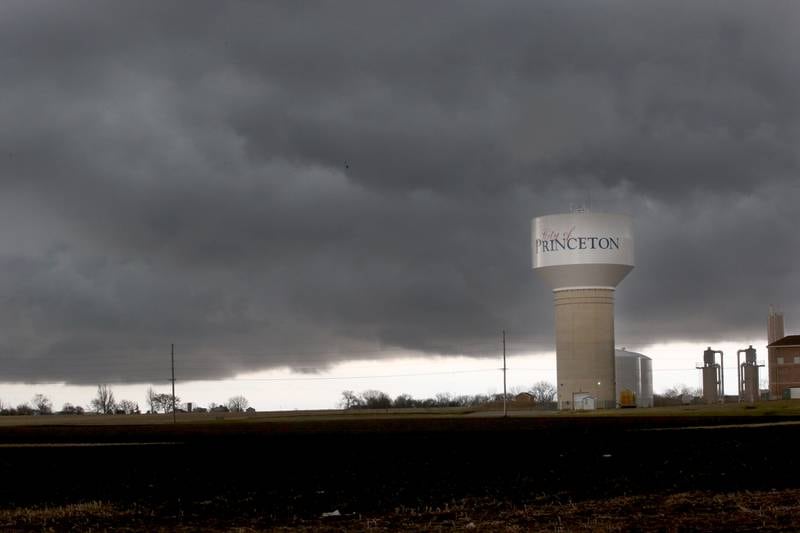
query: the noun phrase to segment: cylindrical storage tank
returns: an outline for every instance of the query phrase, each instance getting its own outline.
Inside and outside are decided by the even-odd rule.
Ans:
[[[640,360],[641,376],[641,393],[637,401],[637,405],[641,407],[653,407],[653,388],[652,365],[652,361],[649,357],[642,355]]]
[[[622,404],[621,398],[622,398],[624,391],[631,391],[634,395],[635,405],[638,406],[638,402],[641,391],[641,376],[640,359],[637,353],[624,350],[616,350],[615,355],[615,368],[616,392],[619,403]]]
[[[615,370],[617,394],[618,399],[622,397],[624,391],[629,390],[635,394],[635,407],[653,407],[652,374],[652,359],[640,353],[621,349],[615,352]]]
[[[560,409],[575,409],[575,397],[583,401],[588,393],[598,408],[615,408],[618,400],[615,381],[614,324],[614,288],[633,268],[633,235],[631,218],[625,215],[597,213],[575,212],[534,218],[532,222],[532,246],[533,268],[554,290],[558,400]]]

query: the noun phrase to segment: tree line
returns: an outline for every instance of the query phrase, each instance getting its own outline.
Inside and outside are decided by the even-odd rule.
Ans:
[[[384,392],[377,390],[367,390],[357,394],[350,389],[343,392],[339,402],[339,407],[343,409],[374,409],[407,408],[462,407],[478,407],[503,400],[503,394],[497,394],[453,395],[449,393],[440,393],[431,398],[417,399],[408,394],[401,394],[393,398]],[[509,401],[521,394],[527,394],[534,403],[543,404],[554,402],[556,395],[556,389],[554,385],[546,381],[540,381],[529,387],[515,387],[507,395]]]
[[[503,394],[486,395],[482,394],[456,396],[446,393],[436,394],[433,398],[417,399],[407,394],[401,394],[394,398],[381,391],[375,390],[367,390],[357,394],[350,389],[342,392],[338,406],[343,409],[374,409],[407,408],[464,407],[477,407],[503,401]],[[661,394],[654,394],[654,406],[677,405],[683,403],[697,403],[702,401],[702,389],[688,387],[682,383],[664,390]],[[552,383],[545,381],[540,381],[529,387],[516,387],[509,390],[508,401],[522,393],[527,393],[535,404],[551,404],[554,408],[557,395],[556,387]]]
[[[653,406],[657,407],[702,403],[702,389],[689,387],[684,384],[678,384],[666,389],[662,393],[653,395]]]
[[[358,393],[351,390],[342,391],[338,406],[344,409],[434,408],[439,407],[477,407],[503,401],[503,394],[453,395],[449,393],[440,393],[430,398],[417,399],[408,394],[401,394],[393,398],[379,390],[368,390]],[[60,411],[54,411],[52,401],[44,394],[35,394],[31,401],[14,406],[7,405],[0,399],[0,416],[61,414],[66,415],[81,415],[86,413],[128,415],[143,413],[138,402],[125,399],[117,400],[109,385],[99,385],[95,394],[86,407],[65,402]],[[182,403],[180,397],[168,393],[155,391],[151,386],[145,394],[146,413],[161,414],[171,414],[174,404],[176,412],[187,412],[189,404]],[[540,381],[529,387],[513,387],[507,396],[510,401],[521,394],[528,394],[535,404],[548,404],[556,401],[556,387],[548,381]],[[654,394],[654,405],[671,405],[688,401],[695,403],[700,401],[701,390],[677,384],[660,394]],[[206,407],[192,405],[192,412],[244,412],[249,410],[249,402],[243,395],[230,397],[225,403],[211,403]]]
[[[125,399],[117,400],[111,388],[107,385],[98,385],[95,396],[90,400],[87,407],[64,403],[60,411],[54,411],[52,401],[44,394],[35,394],[30,403],[22,403],[16,406],[7,405],[0,399],[0,416],[61,414],[66,415],[82,415],[88,412],[99,414],[131,415],[142,413],[138,403],[134,401]],[[187,412],[190,404],[181,403],[180,398],[169,393],[158,392],[149,387],[145,395],[146,408],[145,412],[155,414],[165,414],[172,413],[173,409],[177,412]],[[210,403],[208,407],[191,406],[191,412],[245,412],[250,409],[249,402],[244,396],[238,395],[230,398],[223,404]]]

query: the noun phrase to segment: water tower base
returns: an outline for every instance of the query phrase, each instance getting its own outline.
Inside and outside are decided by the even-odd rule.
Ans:
[[[559,408],[569,410],[613,408],[617,406],[615,379],[614,310],[614,289],[604,288],[564,289],[554,291],[558,395]]]

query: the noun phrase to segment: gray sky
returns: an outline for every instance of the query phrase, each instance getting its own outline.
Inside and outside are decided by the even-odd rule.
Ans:
[[[785,309],[788,334],[800,315],[799,163],[800,133],[800,4],[793,2],[264,2],[23,2],[0,3],[0,267],[0,381],[61,380],[76,383],[163,378],[164,356],[172,342],[178,343],[185,377],[213,378],[289,364],[304,372],[342,360],[385,357],[398,353],[493,355],[502,327],[513,333],[517,349],[552,350],[552,296],[530,269],[530,218],[565,211],[574,203],[590,203],[594,210],[631,213],[637,228],[637,266],[617,292],[617,340],[630,346],[764,335],[768,303]]]

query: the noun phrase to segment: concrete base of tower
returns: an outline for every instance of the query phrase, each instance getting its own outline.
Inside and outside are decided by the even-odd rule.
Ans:
[[[589,288],[585,289],[564,289],[554,291],[556,342],[558,403],[560,409],[607,409],[617,407],[615,375],[614,312],[614,288]]]

